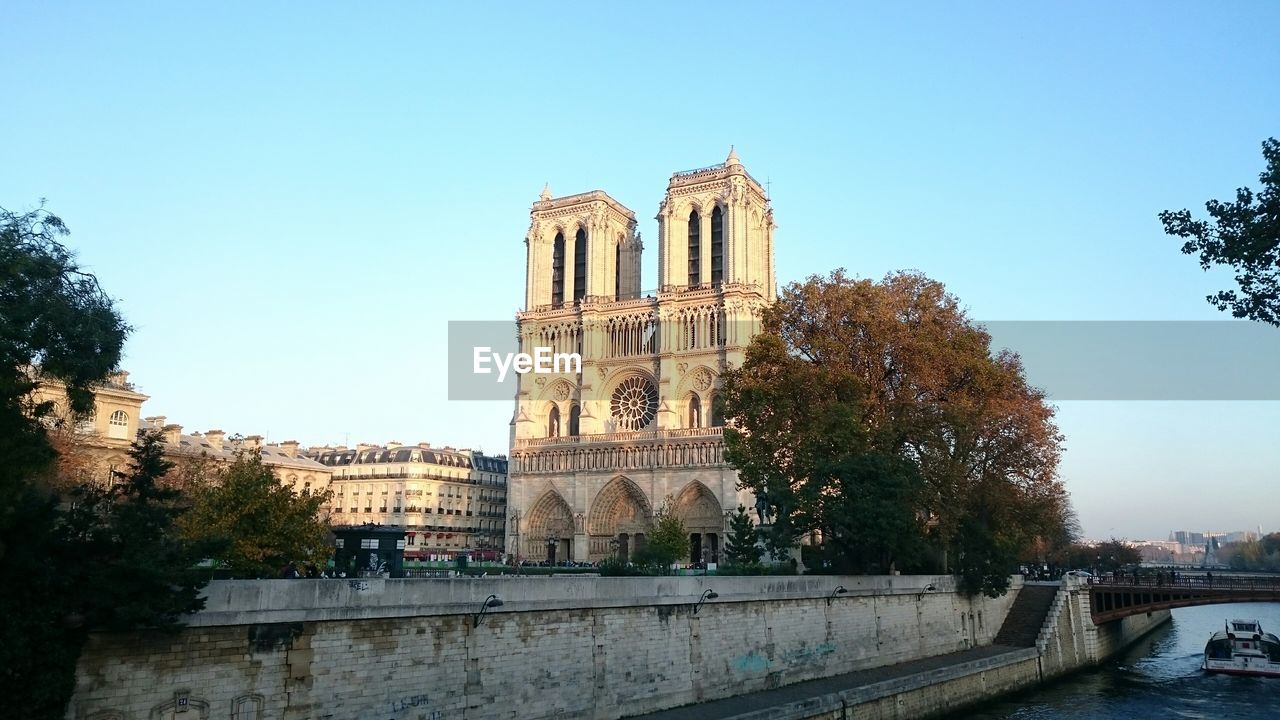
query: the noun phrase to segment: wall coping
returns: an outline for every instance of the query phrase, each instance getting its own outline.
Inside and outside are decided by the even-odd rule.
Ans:
[[[956,577],[932,575],[866,576],[772,576],[587,577],[567,576],[500,576],[481,578],[214,580],[204,589],[205,609],[189,617],[186,624],[191,627],[475,614],[491,593],[503,599],[504,605],[488,610],[489,614],[594,608],[695,605],[705,590],[714,590],[719,596],[708,603],[826,599],[838,585],[848,590],[833,600],[872,596],[917,596],[930,584],[937,589],[927,595],[956,594]],[[1015,576],[1010,590],[1021,588],[1021,577]]]

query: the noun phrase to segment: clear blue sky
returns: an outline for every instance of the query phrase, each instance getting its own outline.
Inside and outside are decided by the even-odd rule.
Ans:
[[[1257,184],[1263,139],[1280,133],[1280,3],[1058,3],[868,5],[745,3],[403,5],[7,2],[0,9],[0,66],[4,79],[0,205],[23,208],[43,197],[74,231],[70,240],[135,325],[125,364],[150,399],[144,409],[196,430],[213,428],[309,443],[419,441],[506,451],[510,403],[447,403],[442,353],[447,319],[509,319],[522,303],[526,213],[546,180],[559,195],[601,187],[636,211],[646,239],[645,288],[656,284],[655,212],[670,172],[720,162],[734,143],[752,174],[770,180],[778,223],[777,262],[780,283],[842,266],[863,277],[914,267],[946,282],[979,319],[1211,319],[1221,317],[1202,300],[1223,278],[1207,275],[1162,232],[1155,215]],[[1059,412],[1069,449],[1062,468],[1089,536],[1164,537],[1170,529],[1221,530],[1280,524],[1280,403],[1063,402]]]

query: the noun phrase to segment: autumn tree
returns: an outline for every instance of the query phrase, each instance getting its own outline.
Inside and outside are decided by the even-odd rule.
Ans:
[[[1007,589],[1008,573],[1037,537],[1059,536],[1065,522],[1059,501],[1066,496],[1056,476],[1061,441],[1042,393],[1027,384],[1018,357],[1010,352],[992,352],[988,334],[970,320],[941,284],[915,273],[896,273],[879,283],[851,279],[840,271],[788,286],[763,318],[764,331],[753,340],[743,366],[725,376],[727,458],[738,468],[741,486],[766,495],[779,509],[772,530],[788,543],[815,529],[823,534],[825,561],[847,572],[882,572],[923,569],[934,559],[960,574],[966,590],[996,595]]]
[[[182,534],[187,540],[215,548],[210,556],[238,578],[278,577],[282,569],[291,563],[323,565],[331,555],[328,521],[319,513],[330,497],[328,491],[316,493],[308,489],[297,492],[281,483],[257,453],[241,452],[232,464],[221,470],[206,484],[192,489],[192,508],[181,520]]]
[[[1199,255],[1200,265],[1205,271],[1215,266],[1227,266],[1234,272],[1238,290],[1222,290],[1205,298],[1221,311],[1230,311],[1234,316],[1280,326],[1280,141],[1270,137],[1262,145],[1266,168],[1259,176],[1260,188],[1256,193],[1248,187],[1237,188],[1235,201],[1208,200],[1204,206],[1211,220],[1194,218],[1189,210],[1165,211],[1158,215],[1167,234],[1186,239],[1181,249],[1184,254]]]

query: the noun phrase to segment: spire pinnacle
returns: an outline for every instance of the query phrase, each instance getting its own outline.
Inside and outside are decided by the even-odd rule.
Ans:
[[[740,165],[741,163],[735,148],[732,144],[731,147],[730,152],[725,162],[726,165]]]
[[[544,187],[539,196],[541,201],[547,201],[551,199],[552,195],[549,186],[549,182],[544,184]]]

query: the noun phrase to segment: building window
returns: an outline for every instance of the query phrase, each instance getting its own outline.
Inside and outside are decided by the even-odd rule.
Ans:
[[[723,409],[723,405],[718,395],[713,395],[710,400],[711,408],[711,427],[722,427],[724,424]]]
[[[89,414],[80,420],[77,424],[76,428],[79,433],[86,434],[92,433],[96,431],[96,411],[91,410]]]
[[[125,439],[127,435],[128,415],[123,411],[117,410],[110,415],[109,422],[109,437],[116,439]]]
[[[575,259],[573,298],[575,302],[580,301],[586,296],[588,254],[588,239],[585,230],[578,229],[575,239]]]
[[[622,293],[621,280],[622,270],[621,272],[622,254],[621,243],[615,247],[615,299],[619,300],[623,299]]]
[[[688,223],[688,285],[693,286],[700,284],[700,258],[701,254],[700,233],[700,218],[697,210],[692,210],[689,216]]]
[[[580,406],[575,404],[571,407],[570,414],[568,432],[568,436],[575,436],[579,435],[580,417]]]
[[[552,303],[557,306],[564,302],[565,239],[562,233],[557,233],[553,245],[552,272]]]
[[[723,282],[723,215],[721,209],[717,204],[711,215],[711,283],[716,284]]]
[[[689,401],[687,427],[694,428],[702,427],[702,411],[700,399],[697,395],[693,395]]]
[[[632,376],[620,383],[611,394],[611,414],[619,429],[623,431],[633,431],[646,429],[655,418],[658,405],[658,395],[656,389],[647,379],[637,376]]]

